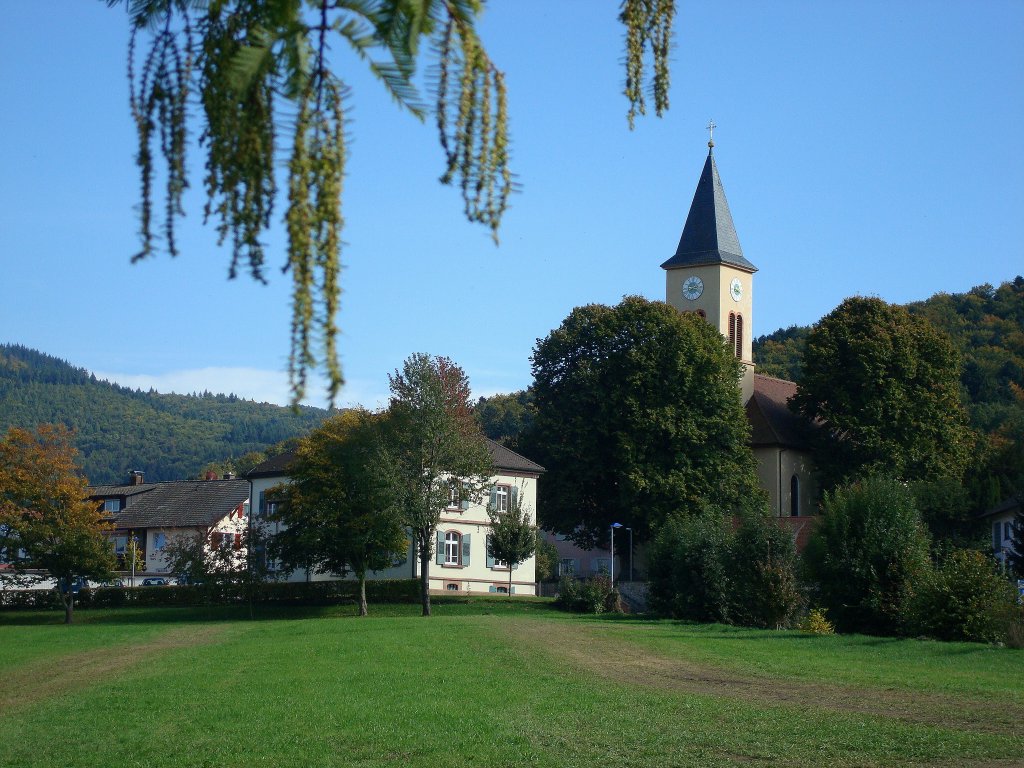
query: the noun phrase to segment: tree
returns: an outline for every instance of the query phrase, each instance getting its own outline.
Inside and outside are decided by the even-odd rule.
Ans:
[[[1019,506],[1014,518],[1013,529],[1013,533],[1011,539],[1011,546],[1008,556],[1008,564],[1012,572],[1019,578],[1024,579],[1024,504]]]
[[[500,510],[493,505],[488,505],[487,512],[492,527],[487,539],[487,555],[497,561],[507,565],[509,576],[508,596],[512,596],[512,572],[520,564],[533,556],[537,548],[538,529],[532,522],[529,508],[522,502],[521,494],[513,494],[506,509]]]
[[[276,180],[278,166],[287,167],[287,264],[293,279],[293,315],[289,372],[294,402],[303,399],[307,371],[319,362],[325,365],[332,402],[343,382],[335,345],[342,227],[341,199],[347,147],[346,76],[333,71],[329,47],[339,41],[365,62],[400,106],[422,120],[428,113],[414,83],[421,56],[436,56],[437,77],[432,95],[444,166],[441,182],[460,186],[468,220],[486,225],[495,237],[512,189],[505,76],[490,60],[474,28],[484,2],[479,0],[132,0],[129,69],[132,114],[139,132],[136,159],[141,175],[140,236],[143,245],[133,261],[154,254],[159,238],[170,255],[176,255],[175,225],[188,183],[186,155],[190,105],[202,104],[200,135],[206,155],[206,216],[215,218],[221,242],[231,240],[231,278],[243,265],[262,282],[265,258],[263,239],[279,196]],[[620,18],[626,29],[626,92],[629,124],[646,111],[645,94],[651,92],[658,116],[668,108],[669,56],[675,0],[623,0]],[[159,174],[166,180],[159,225],[152,184]],[[290,134],[290,155],[282,157],[275,139],[280,131]],[[653,77],[644,75],[648,54],[653,60]],[[314,350],[314,335],[322,339],[322,349]],[[157,153],[165,165],[157,174]],[[149,50],[141,53],[147,35]]]
[[[904,309],[873,298],[851,297],[815,325],[807,339],[802,378],[792,405],[807,421],[821,425],[809,433],[825,488],[879,471],[906,480],[933,480],[943,477],[961,479],[972,442],[959,390],[960,358],[948,338],[925,320],[912,316]]]
[[[285,526],[270,542],[271,551],[280,558],[286,571],[300,566],[343,575],[351,570],[359,580],[359,616],[367,615],[365,583],[367,573],[391,567],[404,558],[408,542],[403,524],[404,487],[395,457],[385,448],[382,436],[382,416],[360,409],[349,409],[329,419],[302,441],[290,469],[291,483],[283,486],[278,497],[277,520]]]
[[[536,578],[540,582],[557,580],[558,576],[559,555],[556,546],[546,539],[538,527],[536,531],[535,560],[535,570]]]
[[[929,540],[915,505],[912,491],[901,482],[885,477],[873,476],[823,494],[820,522],[809,540],[804,557],[810,575],[817,582],[822,602],[841,630],[893,635],[901,628],[914,585],[928,570]]]
[[[14,573],[27,581],[41,581],[48,577],[56,580],[57,590],[65,610],[65,623],[72,624],[76,590],[85,579],[105,580],[111,577],[115,562],[112,544],[104,534],[105,525],[100,505],[87,500],[87,480],[78,475],[71,433],[64,426],[42,425],[34,432],[12,427],[0,443],[0,550],[8,551]]]
[[[480,397],[474,408],[474,413],[485,436],[500,443],[513,450],[518,450],[520,436],[529,429],[533,421],[533,399],[531,390],[522,390],[509,394],[498,394],[488,397]]]
[[[728,351],[719,331],[695,314],[684,315],[666,304],[629,296],[616,306],[590,305],[574,309],[560,327],[538,342],[532,358],[536,415],[533,429],[523,439],[524,451],[547,468],[539,505],[542,527],[568,535],[584,547],[605,539],[612,522],[628,523],[642,542],[673,512],[694,512],[709,503],[729,510],[759,493],[748,439],[749,427],[739,398],[740,365]]]
[[[390,443],[398,459],[407,494],[405,521],[413,536],[415,550],[420,561],[421,595],[424,616],[430,616],[429,570],[436,529],[442,512],[450,503],[453,483],[461,483],[461,492],[470,496],[478,495],[492,473],[492,460],[471,410],[469,381],[462,369],[447,358],[417,353],[406,359],[401,370],[389,376],[391,395],[389,410]]]

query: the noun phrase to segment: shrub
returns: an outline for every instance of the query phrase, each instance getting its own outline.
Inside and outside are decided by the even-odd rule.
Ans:
[[[802,601],[796,578],[796,550],[792,535],[763,514],[751,512],[742,517],[728,549],[728,562],[724,565],[733,587],[730,593],[729,617],[732,622],[740,625],[767,628],[778,628],[791,626]]]
[[[841,631],[861,631],[874,634],[894,634],[903,627],[906,605],[914,583],[928,568],[928,538],[916,509],[912,493],[903,483],[885,477],[871,477],[823,495],[821,520],[809,542],[804,557],[810,576],[817,581],[820,598]]]
[[[605,612],[619,612],[618,592],[614,589],[609,576],[605,574],[600,574],[589,579],[583,580],[568,576],[563,576],[560,582],[558,597],[556,604],[563,609],[576,612],[597,614]]]
[[[731,584],[726,565],[729,559],[730,535],[725,517],[718,510],[708,509],[694,516],[672,516],[664,523],[651,545],[649,557],[649,604],[655,612],[681,619],[728,622],[730,618],[729,603]]]
[[[1000,571],[992,558],[977,551],[960,549],[949,552],[939,564],[918,581],[910,604],[908,628],[914,634],[926,635],[941,640],[957,640],[981,642],[1002,642],[1006,640],[1016,613],[1015,590]]]
[[[816,635],[831,635],[836,633],[833,624],[827,619],[825,610],[820,608],[812,608],[799,624],[799,629],[803,632]]]

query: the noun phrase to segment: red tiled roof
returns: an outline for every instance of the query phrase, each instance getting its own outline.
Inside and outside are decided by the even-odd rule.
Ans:
[[[796,393],[797,385],[793,382],[759,374],[754,374],[754,391],[746,406],[747,417],[751,427],[751,442],[752,446],[779,445],[792,448],[807,449],[807,442],[804,436],[803,420],[789,409],[788,402]]]

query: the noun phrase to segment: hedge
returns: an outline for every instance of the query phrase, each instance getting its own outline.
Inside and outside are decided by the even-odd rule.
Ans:
[[[125,606],[184,606],[221,605],[246,602],[249,598],[248,586],[243,583],[213,583],[201,585],[116,588],[112,587],[80,590],[76,599],[76,608],[113,608]],[[358,600],[358,582],[350,579],[312,582],[270,582],[256,584],[253,599],[259,604],[321,605],[351,603]],[[420,600],[420,581],[413,579],[366,581],[367,602],[374,603],[414,603]],[[57,595],[54,590],[0,590],[0,609],[51,609],[61,607]]]

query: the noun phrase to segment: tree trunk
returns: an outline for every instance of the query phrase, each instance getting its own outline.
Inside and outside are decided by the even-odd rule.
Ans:
[[[64,603],[65,611],[65,618],[64,622],[67,626],[73,623],[74,593],[70,585],[66,596],[62,595],[62,599]]]
[[[430,547],[421,547],[420,552],[420,557],[421,572],[420,574],[421,582],[422,616],[431,616],[431,609],[429,587]]]
[[[360,592],[359,597],[359,616],[363,617],[368,616],[366,596],[366,583],[365,572],[359,573],[359,588]]]
[[[512,591],[512,576],[513,564],[509,561],[509,577],[508,592],[507,596],[511,599]]]

